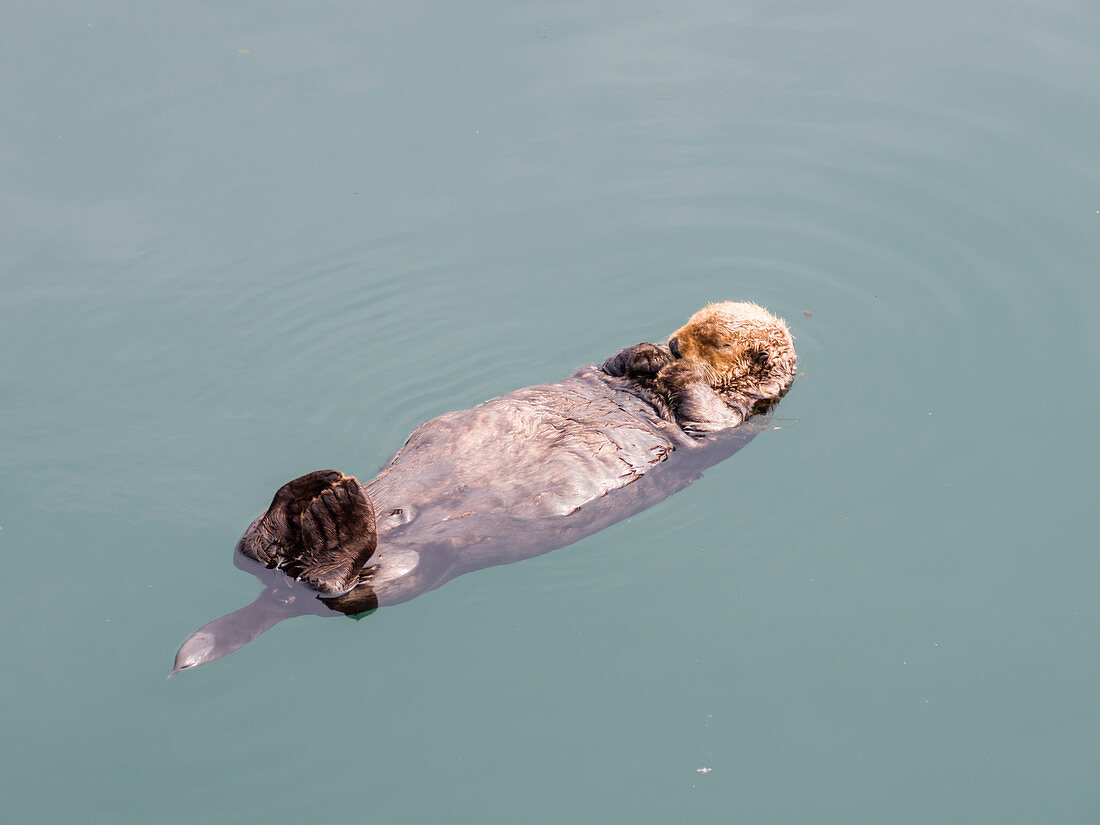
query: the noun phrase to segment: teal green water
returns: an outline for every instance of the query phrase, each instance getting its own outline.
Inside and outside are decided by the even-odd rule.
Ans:
[[[1095,523],[1100,291],[1100,11],[1092,2],[585,2],[138,4],[108,1],[12,5],[0,39],[0,536],[5,580],[0,607],[0,821],[15,823],[275,823],[291,821],[541,823],[1080,823],[1100,820],[1100,607]],[[804,371],[770,432],[676,497],[571,548],[472,575],[361,621],[304,617],[283,623],[230,657],[166,681],[176,647],[197,627],[254,599],[260,585],[230,563],[235,539],[283,481],[320,466],[368,477],[423,419],[567,373],[635,341],[665,336],[705,301],[753,299],[790,320]]]

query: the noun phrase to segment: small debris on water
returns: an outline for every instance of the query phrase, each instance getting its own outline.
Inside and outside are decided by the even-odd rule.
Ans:
[[[811,312],[807,310],[803,311],[803,315],[807,318],[812,318],[813,316]]]
[[[705,774],[709,773],[713,769],[704,766],[696,769],[697,773]]]

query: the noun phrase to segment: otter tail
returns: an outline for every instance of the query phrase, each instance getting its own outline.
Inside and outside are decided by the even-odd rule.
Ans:
[[[179,649],[169,677],[180,671],[213,661],[238,649],[284,619],[296,614],[287,608],[286,603],[274,600],[266,590],[255,602],[205,625],[189,637]]]

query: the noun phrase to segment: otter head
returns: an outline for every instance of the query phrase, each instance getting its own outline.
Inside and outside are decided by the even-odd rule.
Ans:
[[[667,343],[674,358],[689,361],[716,391],[736,393],[757,400],[777,400],[794,380],[796,360],[793,339],[784,321],[756,304],[745,302],[722,302],[708,305],[694,314],[685,325],[674,333]]]

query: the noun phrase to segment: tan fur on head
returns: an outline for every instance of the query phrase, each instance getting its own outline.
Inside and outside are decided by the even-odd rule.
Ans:
[[[793,339],[784,321],[768,312],[765,308],[749,302],[722,302],[711,304],[696,312],[683,327],[669,338],[670,347],[683,359],[691,362],[716,390],[738,393],[754,399],[774,399],[780,397],[794,379],[796,362]]]

